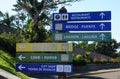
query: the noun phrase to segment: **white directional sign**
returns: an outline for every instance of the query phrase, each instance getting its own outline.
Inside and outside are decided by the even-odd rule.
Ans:
[[[18,68],[20,70],[22,70],[26,68],[27,67],[25,67],[21,65],[19,65]]]
[[[21,61],[26,58],[27,57],[25,57],[22,55],[21,54],[18,58],[20,59],[18,60],[22,60]]]

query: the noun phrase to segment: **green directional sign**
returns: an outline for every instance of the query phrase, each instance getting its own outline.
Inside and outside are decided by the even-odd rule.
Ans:
[[[111,32],[86,32],[82,33],[54,33],[53,36],[53,40],[56,41],[110,41],[111,39]]]
[[[72,62],[72,53],[63,54],[59,53],[16,53],[16,61],[19,62]]]

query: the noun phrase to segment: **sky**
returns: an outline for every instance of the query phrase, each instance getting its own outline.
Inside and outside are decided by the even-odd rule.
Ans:
[[[79,2],[74,2],[73,1],[72,6],[64,6],[66,7],[68,12],[85,12],[100,11],[111,11],[111,17],[112,17],[111,21],[110,21],[112,25],[111,26],[112,30],[111,31],[112,35],[112,39],[114,39],[118,42],[120,42],[120,36],[119,38],[120,34],[120,9],[119,11],[120,0],[83,0]],[[0,11],[4,12],[3,13],[7,12],[11,15],[16,13],[10,10],[14,8],[14,7],[11,5],[16,4],[16,0],[1,0],[0,5]],[[58,9],[62,6],[64,5],[61,5]]]

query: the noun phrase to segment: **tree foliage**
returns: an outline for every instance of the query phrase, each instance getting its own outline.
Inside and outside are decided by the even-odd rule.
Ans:
[[[86,65],[87,63],[87,62],[84,57],[80,54],[77,54],[73,55],[73,65]]]
[[[79,47],[85,50],[86,50],[98,53],[106,55],[112,57],[116,57],[119,55],[116,53],[118,46],[119,48],[119,43],[117,43],[117,41],[113,39],[110,41],[106,41],[94,42],[90,44],[86,43],[87,42],[82,42],[77,44],[76,47]]]
[[[95,42],[94,42],[90,44],[87,43],[89,42],[80,42],[82,43],[78,43],[76,47],[78,47],[86,50],[93,51],[94,51],[95,46]]]
[[[104,42],[106,41],[98,42],[97,42],[95,47],[95,51],[102,54],[113,57],[116,57],[117,53],[116,55],[116,50],[118,47],[117,41],[113,39],[109,42]]]
[[[38,37],[35,38],[34,37],[36,34],[41,36],[46,36],[44,35],[40,35],[41,33],[38,32],[41,31],[41,28],[39,28],[39,21],[41,22],[44,27],[44,29],[46,25],[50,25],[52,24],[51,21],[51,14],[50,14],[52,10],[56,8],[57,6],[57,5],[61,4],[65,4],[71,2],[73,2],[73,0],[61,0],[63,1],[55,0],[40,0],[42,1],[36,0],[17,0],[17,4],[13,6],[15,6],[15,10],[14,8],[15,11],[19,11],[21,15],[21,11],[25,11],[23,12],[26,13],[30,24],[28,24],[27,23],[27,27],[28,29],[28,25],[30,25],[29,28],[30,29],[32,30],[28,30],[30,35],[29,35],[31,40],[37,39]],[[41,41],[39,40],[36,41],[42,42],[44,40],[46,39],[44,39]],[[74,0],[74,2],[76,1],[80,1],[78,0]],[[43,38],[45,37],[39,37],[39,38]],[[23,27],[26,28],[26,25]],[[29,20],[30,18],[31,20],[31,21]],[[44,34],[46,34],[45,32]]]
[[[13,23],[15,16],[10,16],[8,12],[4,13],[3,14],[0,10],[0,24],[2,24],[4,26],[11,27],[9,26],[14,26],[14,23]]]
[[[73,2],[69,0],[63,1],[56,0],[58,1],[52,0],[21,0],[17,0],[17,4],[14,5],[15,8],[13,10],[17,12],[17,14],[10,16],[9,13],[2,13],[0,10],[0,49],[1,49],[8,52],[13,56],[15,56],[16,50],[15,52],[15,47],[16,43],[21,42],[29,42],[30,39],[30,42],[43,42],[47,40],[47,41],[51,41],[51,40],[50,36],[52,32],[50,31],[46,31],[45,26],[47,25],[51,26],[52,22],[51,21],[51,14],[50,14],[52,10],[56,9],[57,5],[59,4],[63,4],[69,2]],[[13,34],[13,30],[9,30],[11,29],[14,29],[15,32]],[[10,31],[6,32],[7,28],[8,30]],[[6,27],[5,29],[3,28]],[[79,0],[75,0],[77,1]],[[8,29],[9,27],[10,29]]]
[[[9,53],[13,56],[15,56],[16,52],[16,43],[21,42],[25,42],[24,37],[19,36],[21,35],[17,36],[16,34],[8,33],[1,33],[0,36],[0,50],[3,50]]]

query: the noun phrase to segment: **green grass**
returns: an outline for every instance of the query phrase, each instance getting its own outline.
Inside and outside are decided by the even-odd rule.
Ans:
[[[14,58],[12,57],[7,53],[1,50],[0,51],[0,68],[9,72],[21,78],[22,79],[31,79],[29,77],[20,72],[16,72],[15,67],[15,63],[16,63]]]

